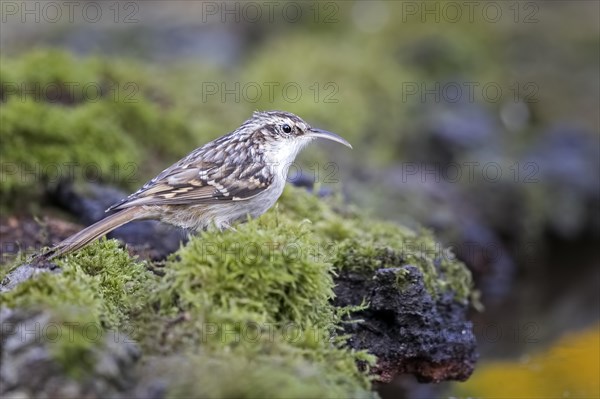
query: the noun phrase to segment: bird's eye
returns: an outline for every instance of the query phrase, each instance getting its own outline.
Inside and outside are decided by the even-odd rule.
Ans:
[[[288,133],[289,133],[293,130],[292,129],[288,124],[284,124],[283,126],[282,124],[282,128],[283,132]]]

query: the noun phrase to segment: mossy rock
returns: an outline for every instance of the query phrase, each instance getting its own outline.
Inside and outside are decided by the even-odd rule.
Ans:
[[[261,217],[236,226],[236,231],[206,231],[194,237],[167,261],[160,278],[148,271],[145,263],[132,258],[112,240],[96,242],[83,250],[57,261],[62,273],[43,273],[2,294],[4,303],[11,308],[50,309],[69,322],[94,323],[107,333],[112,329],[124,331],[137,341],[146,359],[148,370],[142,372],[142,379],[159,374],[168,380],[168,390],[174,398],[199,391],[210,397],[246,396],[327,397],[371,396],[369,368],[376,360],[366,352],[349,349],[342,331],[343,322],[355,311],[369,306],[337,308],[332,305],[335,270],[375,270],[402,257],[421,270],[431,294],[452,293],[456,301],[465,302],[469,299],[471,284],[470,275],[465,266],[449,257],[440,263],[435,251],[438,247],[428,231],[417,233],[390,223],[377,222],[348,208],[335,197],[321,199],[301,189],[288,186],[278,206]],[[65,348],[54,352],[56,357],[76,368],[88,361],[89,348]],[[405,243],[417,243],[418,251],[408,251]],[[399,281],[396,289],[401,290],[406,286]],[[170,365],[167,370],[161,367],[162,361]]]
[[[141,312],[149,300],[149,288],[154,284],[155,276],[147,270],[144,264],[129,256],[127,252],[120,248],[116,240],[104,240],[91,245],[76,253],[55,261],[61,272],[45,272],[18,285],[11,290],[2,294],[3,304],[11,308],[35,308],[39,307],[62,310],[77,317],[83,317],[82,322],[92,322],[103,328],[119,328],[125,326],[133,316]],[[71,311],[75,309],[83,309],[83,313]]]

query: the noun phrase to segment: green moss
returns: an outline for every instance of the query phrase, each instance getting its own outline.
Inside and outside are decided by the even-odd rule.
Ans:
[[[334,209],[341,206],[336,198],[323,200],[310,195],[297,188],[289,187],[280,200],[280,208],[282,212],[290,213],[299,220],[303,218],[314,219],[316,214],[319,218],[312,224],[327,253],[333,255],[330,259],[335,269],[351,269],[355,271],[373,271],[380,268],[395,267],[405,264],[411,264],[419,268],[423,273],[425,284],[429,291],[434,296],[442,292],[452,292],[458,301],[468,301],[472,293],[473,283],[471,274],[464,264],[456,259],[449,249],[443,248],[436,240],[429,230],[414,231],[396,224],[379,221],[367,214],[349,209],[341,212]]]
[[[74,88],[77,83],[82,86],[88,83],[98,82],[90,59],[79,59],[67,52],[56,50],[43,50],[39,49],[28,52],[17,58],[4,57],[0,65],[3,76],[1,80],[4,85],[9,84],[9,94],[19,96],[23,95],[39,101],[58,98],[53,95],[58,92],[53,89],[61,87],[60,94],[74,94],[69,97],[70,102],[82,101],[82,90],[63,90],[69,85]],[[66,101],[64,97],[60,96],[61,100]],[[48,94],[48,99],[44,94]]]
[[[62,268],[60,273],[49,272],[40,274],[18,285],[12,290],[1,294],[3,306],[16,309],[44,310],[52,319],[36,324],[51,353],[69,376],[76,378],[83,378],[92,372],[97,356],[105,344],[105,338],[111,334],[110,330],[126,333],[132,332],[131,322],[146,308],[149,301],[149,287],[155,278],[147,271],[144,264],[129,257],[126,251],[118,247],[117,240],[97,242],[76,253],[56,262]]]
[[[162,313],[173,318],[184,313],[184,320],[166,329],[145,329],[159,331],[164,351],[181,350],[194,354],[200,347],[204,351],[201,369],[212,370],[205,376],[199,378],[195,367],[192,374],[182,373],[184,382],[172,392],[175,397],[196,391],[211,397],[243,396],[250,397],[258,395],[295,397],[304,396],[354,396],[358,392],[367,393],[370,385],[367,377],[357,366],[358,359],[368,363],[374,360],[365,353],[350,351],[344,347],[344,338],[337,336],[341,315],[330,304],[333,294],[333,271],[328,256],[319,253],[322,242],[310,222],[299,220],[281,212],[274,211],[235,227],[237,231],[215,232],[209,231],[195,237],[168,262],[165,274],[154,294],[158,299]],[[157,336],[147,336],[145,346],[156,351]],[[252,372],[243,376],[239,364],[252,364]],[[302,391],[301,386],[310,383],[313,388]],[[265,376],[276,375],[277,385]],[[240,383],[227,384],[229,380]]]
[[[299,356],[293,359],[286,355],[276,354],[260,355],[249,360],[234,353],[209,356],[202,354],[191,356],[187,363],[188,368],[196,371],[192,374],[179,374],[176,378],[175,388],[168,393],[170,398],[199,397],[222,398],[257,398],[266,397],[289,398],[368,398],[377,397],[374,393],[358,387],[352,376],[340,371],[335,359],[328,359],[332,366],[308,361]],[[211,377],[215,374],[220,376],[219,380]]]
[[[82,310],[86,322],[91,322],[102,328],[117,328],[125,325],[132,316],[140,312],[148,301],[148,286],[153,278],[142,263],[130,258],[126,251],[119,247],[117,241],[110,240],[97,242],[76,253],[56,262],[61,269],[60,273],[42,273],[18,285],[12,290],[2,294],[3,303],[10,308],[57,309],[65,309]]]
[[[2,205],[6,205],[10,198],[17,202],[17,194],[24,195],[41,190],[46,184],[65,179],[86,180],[98,180],[134,189],[156,171],[146,172],[142,160],[153,159],[155,164],[167,164],[189,151],[190,144],[199,141],[187,123],[188,111],[184,108],[174,106],[175,101],[170,89],[156,82],[146,68],[133,61],[103,60],[93,57],[79,59],[65,52],[50,50],[38,50],[14,59],[3,59],[0,65],[3,102],[0,117],[0,157],[3,163],[0,190],[2,194]]]
[[[237,232],[206,232],[178,252],[177,260],[168,263],[166,275],[163,281],[166,291],[160,294],[169,296],[163,303],[172,302],[185,309],[200,309],[208,304],[230,310],[241,308],[262,320],[270,322],[291,322],[303,327],[332,319],[328,302],[333,297],[331,266],[325,259],[313,259],[311,251],[320,243],[315,240],[307,223],[294,223],[285,216],[274,212],[260,219],[236,227]]]
[[[93,173],[99,178],[111,179],[113,170],[130,162],[138,162],[139,154],[133,141],[125,135],[116,120],[103,112],[100,105],[92,103],[71,109],[60,107],[50,107],[38,102],[29,101],[23,102],[9,101],[4,107],[0,117],[2,141],[4,145],[0,151],[4,164],[2,180],[2,191],[6,193],[30,186],[39,186],[46,181],[56,182],[61,179],[86,177],[86,173]]]
[[[81,380],[91,375],[96,361],[96,353],[105,346],[104,336],[105,332],[99,324],[93,321],[93,317],[82,309],[66,308],[52,310],[52,319],[43,327],[45,332],[42,336],[46,340],[50,353],[63,368],[66,374],[73,378]],[[55,329],[56,334],[52,335]]]

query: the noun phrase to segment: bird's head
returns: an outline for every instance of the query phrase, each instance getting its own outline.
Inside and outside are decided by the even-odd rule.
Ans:
[[[311,141],[318,138],[326,139],[340,143],[348,147],[352,148],[349,142],[338,135],[325,130],[314,128],[298,116],[288,112],[282,111],[266,111],[264,112],[255,112],[251,118],[246,122],[254,127],[254,137],[255,139],[264,141],[265,145],[272,147],[274,151],[278,149],[285,150],[286,148],[295,149],[292,154],[296,155],[298,151]]]

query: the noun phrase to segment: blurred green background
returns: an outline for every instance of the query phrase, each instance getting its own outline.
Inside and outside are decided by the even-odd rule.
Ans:
[[[3,1],[0,46],[0,127],[2,178],[0,182],[2,219],[17,214],[43,215],[47,206],[42,195],[46,186],[66,177],[81,181],[98,181],[131,191],[197,146],[234,129],[255,110],[281,109],[296,113],[314,125],[339,133],[355,146],[351,152],[327,143],[314,144],[301,155],[293,174],[314,181],[322,190],[339,192],[367,213],[413,226],[428,225],[473,270],[486,311],[472,313],[482,359],[468,382],[423,389],[409,378],[399,380],[395,387],[413,397],[444,395],[535,398],[600,397],[599,268],[599,211],[600,7],[597,1],[527,1],[423,2],[418,1],[268,2],[153,1],[93,2],[17,2]]]

